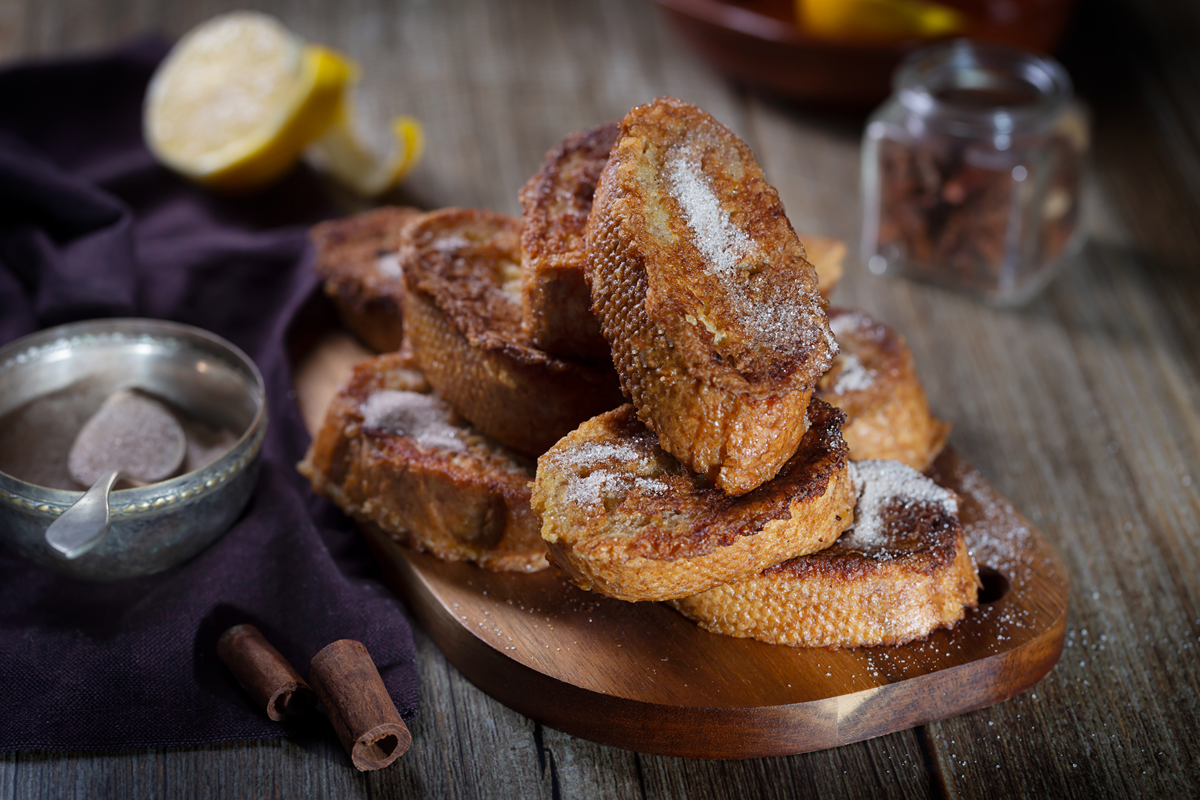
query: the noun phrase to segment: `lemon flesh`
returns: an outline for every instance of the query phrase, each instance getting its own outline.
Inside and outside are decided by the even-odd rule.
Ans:
[[[306,145],[325,131],[336,117],[344,86],[351,79],[355,66],[334,52],[305,42],[272,17],[261,13],[240,11],[217,16],[183,37],[156,71],[148,89],[144,109],[144,132],[147,145],[161,162],[193,180],[213,188],[235,191],[260,188],[274,181],[294,166]]]

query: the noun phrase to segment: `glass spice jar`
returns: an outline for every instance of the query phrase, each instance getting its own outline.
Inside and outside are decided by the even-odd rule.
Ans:
[[[1017,305],[1036,294],[1080,244],[1079,207],[1081,173],[1089,139],[1086,113],[1075,100],[1069,75],[1054,59],[995,44],[958,40],[919,51],[902,63],[893,78],[894,94],[868,119],[863,144],[863,258],[872,274],[903,274],[963,289],[995,305]]]

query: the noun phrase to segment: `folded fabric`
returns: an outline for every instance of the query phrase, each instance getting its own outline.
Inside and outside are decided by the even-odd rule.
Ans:
[[[253,358],[266,379],[270,419],[259,482],[248,509],[224,537],[194,559],[159,575],[106,585],[65,578],[0,550],[0,685],[5,687],[4,723],[0,727],[0,750],[159,747],[317,731],[323,722],[273,723],[251,703],[216,656],[216,641],[223,629],[240,622],[254,623],[303,676],[314,653],[339,638],[364,642],[404,718],[417,713],[417,676],[412,635],[404,610],[382,581],[356,529],[338,510],[314,495],[295,469],[309,442],[292,389],[288,346],[319,296],[309,260],[306,226],[336,212],[315,176],[301,169],[269,192],[241,199],[219,197],[186,183],[157,164],[141,142],[141,103],[147,81],[168,45],[147,40],[92,58],[21,65],[0,72],[0,344],[53,324],[107,316],[154,317],[195,325],[229,339]]]

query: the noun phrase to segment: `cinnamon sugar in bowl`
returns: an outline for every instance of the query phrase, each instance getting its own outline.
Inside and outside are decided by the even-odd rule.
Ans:
[[[31,561],[70,576],[90,580],[114,580],[157,573],[191,558],[222,535],[246,507],[257,480],[260,453],[268,421],[265,387],[258,369],[240,349],[214,334],[187,325],[150,319],[102,319],[64,325],[34,333],[0,348],[0,544]],[[107,397],[123,389],[136,389],[155,397],[174,413],[187,435],[187,456],[175,476],[142,486],[117,489],[110,494],[110,528],[96,546],[72,560],[61,555],[45,541],[46,527],[84,495],[67,468],[67,457],[76,435]]]

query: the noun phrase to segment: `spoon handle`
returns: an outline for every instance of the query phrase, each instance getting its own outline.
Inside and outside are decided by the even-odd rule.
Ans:
[[[48,527],[45,534],[46,542],[68,559],[74,559],[85,553],[97,544],[108,530],[110,522],[109,495],[120,474],[120,470],[114,470],[98,478],[76,503],[69,508]]]

